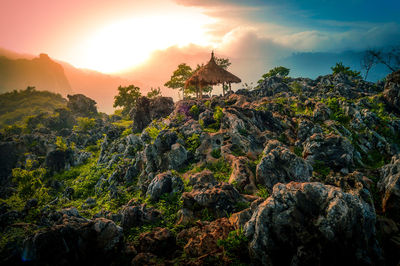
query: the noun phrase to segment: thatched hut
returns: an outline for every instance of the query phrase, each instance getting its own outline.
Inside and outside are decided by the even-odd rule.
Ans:
[[[195,86],[197,93],[197,97],[202,98],[202,88],[205,86],[221,84],[225,85],[225,83],[229,84],[229,88],[231,87],[231,83],[237,83],[241,82],[241,79],[219,66],[215,61],[214,57],[214,53],[212,51],[210,61],[205,65],[195,72],[185,83],[185,88],[191,85]]]

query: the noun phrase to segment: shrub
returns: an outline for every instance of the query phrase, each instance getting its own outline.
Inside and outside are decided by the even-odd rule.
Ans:
[[[206,164],[205,167],[202,167],[203,169],[206,168],[213,172],[215,178],[219,181],[227,182],[229,179],[232,169],[229,164],[224,158],[221,158],[215,162],[209,163]]]
[[[354,77],[361,78],[360,73],[361,72],[350,70],[350,67],[348,67],[344,66],[342,62],[338,62],[340,63],[335,63],[337,64],[333,67],[331,67],[333,74],[335,74],[342,73],[351,77]]]
[[[47,188],[44,186],[43,181],[46,174],[46,169],[40,168],[32,170],[28,170],[19,168],[14,168],[12,171],[13,180],[17,185],[17,193],[22,199],[27,200],[34,197],[41,201],[45,200],[49,197],[47,193]],[[29,161],[28,164],[29,166]]]
[[[351,119],[350,117],[346,115],[340,106],[339,101],[339,99],[335,97],[333,97],[325,100],[322,102],[325,102],[330,109],[331,109],[332,113],[330,118],[344,124],[347,124]]]
[[[78,117],[77,120],[77,125],[73,127],[75,131],[86,132],[94,128],[96,123],[96,122],[94,118],[82,117]]]
[[[195,152],[200,145],[200,138],[199,134],[193,134],[185,140],[185,146],[187,150],[192,152],[193,153]]]
[[[314,172],[315,172],[323,179],[325,179],[327,177],[331,170],[329,166],[326,165],[323,161],[315,160],[314,165],[313,163],[313,168]]]
[[[240,146],[236,144],[233,144],[230,149],[233,155],[236,156],[244,156],[245,154],[242,150]]]
[[[257,188],[258,188],[257,195],[258,196],[263,198],[266,199],[269,197],[269,193],[267,189],[265,189],[267,188],[261,185],[258,185]]]
[[[217,159],[221,157],[221,149],[219,148],[215,149],[213,149],[211,153],[212,157],[216,158]]]
[[[66,141],[62,138],[64,137],[58,136],[57,135],[56,143],[55,143],[58,149],[65,151],[69,148],[68,147]]]
[[[229,232],[227,239],[219,239],[217,242],[218,246],[222,247],[224,249],[224,253],[232,260],[232,265],[240,265],[245,264],[250,262],[249,258],[248,249],[248,244],[249,240],[247,238],[244,234],[243,229],[239,229]]]
[[[190,109],[189,112],[192,117],[196,117],[198,116],[200,111],[197,105],[193,105]]]
[[[285,77],[289,75],[290,69],[286,68],[282,66],[280,66],[272,69],[268,72],[263,75],[262,74],[262,79],[261,79],[257,82],[260,84],[267,78],[276,76]]]
[[[218,105],[215,109],[213,116],[213,118],[218,122],[216,123],[221,123],[222,118],[223,116],[223,112],[221,107],[219,106]]]
[[[291,90],[294,94],[295,93],[299,95],[302,95],[303,88],[302,88],[301,84],[296,81],[294,81],[294,83],[293,81],[291,85],[290,88],[291,86]]]

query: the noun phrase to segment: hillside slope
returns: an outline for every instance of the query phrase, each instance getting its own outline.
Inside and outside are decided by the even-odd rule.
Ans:
[[[34,89],[29,89],[28,89],[0,94],[0,129],[7,125],[20,124],[24,122],[25,118],[42,113],[48,112],[49,113],[53,113],[55,109],[60,108],[66,107],[67,101],[59,94],[52,93],[47,91],[38,91]]]
[[[399,261],[400,192],[400,71],[387,76],[386,83],[373,83],[342,74],[321,76],[316,79],[266,77],[255,90],[240,90],[228,95],[173,103],[171,98],[159,97],[152,99],[142,97],[131,113],[133,121],[122,121],[121,117],[102,115],[95,112],[83,113],[73,108],[61,113],[72,121],[52,128],[52,119],[63,121],[61,115],[45,119],[28,133],[4,132],[0,135],[0,226],[1,231],[0,252],[1,264],[21,264],[21,259],[37,264],[60,265],[82,264],[97,265],[331,265],[397,265]],[[89,107],[68,103],[83,110],[94,110],[93,102],[79,95],[89,103]]]

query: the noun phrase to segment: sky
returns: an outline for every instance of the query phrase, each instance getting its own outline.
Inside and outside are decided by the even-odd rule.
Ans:
[[[122,73],[128,69],[146,65],[155,54],[171,52],[183,54],[197,58],[201,54],[202,58],[212,50],[219,54],[230,58],[232,62],[247,64],[232,69],[239,71],[244,71],[252,66],[257,69],[253,78],[281,59],[297,53],[341,53],[349,50],[359,52],[366,49],[400,44],[400,1],[396,0],[308,0],[304,1],[260,0],[235,1],[221,0],[113,0],[0,0],[0,47],[21,53],[35,54],[46,53],[54,58],[68,62],[77,67],[92,69],[106,73]]]

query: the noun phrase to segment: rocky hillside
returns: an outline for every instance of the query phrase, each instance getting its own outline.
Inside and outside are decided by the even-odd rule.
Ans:
[[[0,226],[1,230],[0,253],[2,264],[12,265],[27,262],[36,265],[66,265],[77,264],[102,265],[397,265],[400,260],[400,177],[400,71],[387,76],[386,83],[370,83],[341,74],[322,76],[315,79],[267,77],[255,91],[240,90],[225,97],[181,101],[174,104],[170,98],[160,97],[154,99],[140,98],[136,108],[131,111],[132,124],[118,116],[99,115],[93,102],[81,94],[70,98],[67,107],[50,117],[42,118],[27,131],[2,133],[0,145],[0,169],[1,185]]]

